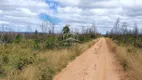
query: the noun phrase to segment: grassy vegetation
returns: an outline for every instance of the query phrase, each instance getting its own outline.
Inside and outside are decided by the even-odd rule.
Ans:
[[[94,33],[89,33],[79,34],[77,35],[77,39],[74,39],[73,35],[69,31],[69,29],[65,29],[66,32],[65,32],[61,34],[56,34],[38,33],[37,31],[34,33],[27,34],[17,33],[1,33],[0,44],[0,79],[5,80],[5,79],[8,80],[52,80],[54,75],[59,72],[64,68],[66,67],[69,62],[73,60],[82,53],[83,53],[84,50],[88,49],[91,45],[95,43],[90,40],[95,39],[100,35],[93,32]],[[70,39],[77,40],[77,42],[68,41],[64,42],[67,39],[71,37],[73,37],[73,38]],[[71,34],[73,36],[67,36]],[[64,35],[67,35],[65,38]]]
[[[116,53],[117,58],[119,61],[124,70],[125,74],[126,74],[124,79],[122,80],[142,80],[142,62],[141,64],[142,60],[142,48],[139,47],[139,48],[133,45],[134,44],[136,43],[131,44],[123,43],[118,42],[120,43],[117,42],[119,41],[114,40],[114,42],[110,39],[106,39],[109,46],[111,50],[112,51]]]
[[[0,46],[0,77],[2,78],[11,74],[15,74],[10,72],[14,71],[12,70],[16,71],[20,71],[25,67],[28,65],[32,64],[36,61],[36,57],[38,52],[37,51],[33,51],[30,47],[31,47],[33,46],[29,44],[30,42],[30,41],[26,43],[22,43],[16,44],[18,43],[5,44],[4,46]]]
[[[106,37],[108,37],[112,39],[113,40],[107,39],[107,42],[111,50],[112,51],[117,54],[118,59],[124,70],[126,74],[126,75],[124,79],[125,80],[142,80],[142,62],[141,64],[142,60],[142,34],[140,34],[141,32],[138,27],[136,23],[134,23],[133,29],[128,29],[128,27],[130,27],[128,24],[122,23],[122,25],[119,24],[121,24],[119,19],[118,18],[114,26],[111,31],[106,34]]]
[[[37,66],[38,67],[36,71],[38,72],[36,73],[38,77],[39,78],[33,79],[31,80],[51,80],[55,74],[59,72],[64,68],[66,67],[68,63],[76,58],[76,56],[78,56],[85,50],[89,48],[92,44],[92,41],[91,43],[89,42],[90,43],[81,44],[77,44],[71,48],[69,50],[68,48],[59,50],[53,50],[43,53],[42,53],[39,55],[41,59],[46,60]]]
[[[0,47],[0,64],[1,62],[0,69],[0,76],[1,78],[5,78],[5,77],[9,80],[52,80],[53,76],[67,65],[71,60],[75,59],[75,57],[79,55],[85,50],[89,48],[93,43],[94,42],[88,42],[86,43],[80,44],[76,44],[70,47],[66,48],[59,49],[57,48],[52,49],[48,49],[44,51],[35,50],[32,48],[33,46],[27,43],[22,43],[16,44],[18,43],[6,44],[3,49],[3,47]],[[29,43],[33,43],[31,42],[29,41]]]
[[[116,35],[112,34],[111,36],[111,33],[108,37],[112,38],[112,39],[117,41],[117,44],[121,45],[131,45],[137,48],[142,48],[142,35],[126,34]],[[125,43],[126,44],[124,44],[124,43]]]

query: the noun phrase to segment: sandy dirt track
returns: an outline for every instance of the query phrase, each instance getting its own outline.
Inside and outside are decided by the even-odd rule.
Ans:
[[[55,76],[53,80],[121,80],[123,76],[121,74],[121,68],[114,56],[114,54],[110,52],[107,44],[105,39],[104,38],[100,38],[100,40],[89,49],[86,51],[81,55],[75,59],[75,60],[68,64],[68,66]]]

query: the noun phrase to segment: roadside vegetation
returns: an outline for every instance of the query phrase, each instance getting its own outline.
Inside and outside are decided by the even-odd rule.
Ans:
[[[114,51],[112,52],[116,53],[117,58],[119,61],[121,65],[122,66],[125,73],[125,75],[124,80],[142,80],[142,62],[141,64],[142,60],[142,35],[138,29],[136,24],[134,24],[134,29],[132,30],[127,29],[128,26],[127,26],[124,22],[122,26],[118,26],[119,24],[119,19],[118,19],[114,27],[111,31],[112,32],[108,32],[106,36],[111,38],[112,39],[107,38],[106,40],[109,46],[111,51]]]
[[[95,43],[93,40],[93,42],[90,40],[98,38],[100,35],[94,31],[90,30],[92,29],[86,30],[83,34],[71,33],[68,25],[64,27],[62,33],[58,34],[52,33],[40,33],[37,31],[34,32],[36,33],[12,33],[2,32],[0,38],[0,79],[3,80],[48,80],[52,80],[55,74],[56,74],[61,71],[64,67],[66,67],[69,62],[73,60],[87,49],[93,44]]]

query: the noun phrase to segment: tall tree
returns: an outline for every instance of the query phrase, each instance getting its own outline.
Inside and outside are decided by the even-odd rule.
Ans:
[[[121,28],[122,32],[120,33],[125,34],[129,33],[128,32],[128,28],[127,30],[128,24],[125,22],[123,22]]]
[[[138,30],[137,23],[134,23],[134,35],[138,35],[139,30],[138,32]]]
[[[70,32],[69,25],[67,25],[62,29],[64,30],[62,30],[64,34],[69,33]]]
[[[95,25],[96,24],[92,24],[92,29],[91,29],[93,33],[97,34],[95,33],[97,33],[97,29]]]
[[[117,18],[116,22],[115,23],[113,29],[112,27],[112,32],[110,33],[116,34],[120,33],[119,27],[120,19],[121,18]]]

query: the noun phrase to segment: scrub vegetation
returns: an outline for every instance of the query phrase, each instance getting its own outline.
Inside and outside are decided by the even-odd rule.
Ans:
[[[125,77],[124,80],[142,80],[142,62],[141,64],[142,60],[142,35],[138,29],[136,24],[134,24],[134,29],[132,30],[127,29],[128,26],[127,25],[123,23],[123,25],[122,26],[118,26],[119,22],[119,21],[118,19],[114,27],[111,31],[112,32],[108,32],[106,36],[112,38],[110,39],[108,38],[106,39],[111,51],[114,51],[112,52],[116,53],[117,58],[119,61],[121,65],[122,66],[125,73]]]
[[[15,33],[1,32],[0,45],[0,79],[3,80],[52,80],[54,75],[59,72],[65,67],[66,67],[69,62],[73,60],[87,49],[93,44],[96,42],[90,40],[95,39],[99,37],[100,35],[90,29],[91,30],[88,30],[82,34],[76,33],[71,33],[68,25],[64,27],[62,33],[58,34],[52,33],[40,33],[37,31],[34,32],[36,33]]]

